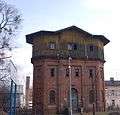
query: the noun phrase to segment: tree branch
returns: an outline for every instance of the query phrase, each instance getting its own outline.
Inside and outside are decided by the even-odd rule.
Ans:
[[[2,25],[3,22],[4,22],[5,20],[4,20],[4,13],[2,13],[2,21],[1,22],[0,25]],[[1,27],[1,26],[0,26]],[[0,29],[1,29],[1,28]]]

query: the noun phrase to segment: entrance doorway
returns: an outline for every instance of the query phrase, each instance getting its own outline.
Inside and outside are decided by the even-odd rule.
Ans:
[[[78,109],[78,93],[77,89],[73,88],[71,90],[72,105],[72,107],[73,111],[77,111]],[[69,98],[67,99],[70,99],[70,95]],[[67,101],[70,102],[70,100]]]

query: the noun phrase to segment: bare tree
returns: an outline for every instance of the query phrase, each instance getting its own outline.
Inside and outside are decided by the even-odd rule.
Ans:
[[[0,89],[0,108],[4,111],[8,111],[9,107],[9,103],[10,91],[6,88],[4,87]]]
[[[13,47],[12,44],[13,38],[15,38],[15,34],[16,35],[22,20],[21,19],[21,15],[17,9],[13,6],[6,3],[5,1],[1,0],[0,1],[0,96],[1,94],[0,99],[0,110],[2,106],[3,110],[5,110],[4,107],[5,109],[7,104],[8,106],[8,100],[7,100],[9,96],[10,92],[10,80],[11,76],[13,76],[15,77],[13,73],[15,73],[15,71],[16,71],[14,66],[12,65],[14,65],[9,58],[11,56],[6,56],[7,52],[5,51],[11,51],[12,47]],[[7,92],[4,92],[5,91]]]
[[[13,6],[8,4],[4,1],[0,0],[0,49],[7,48],[11,48],[10,46],[10,42],[13,38],[13,36],[15,36],[18,29],[21,23],[21,14],[19,14],[18,10],[14,7]]]
[[[9,70],[9,66],[5,63],[8,63],[9,59],[8,60],[9,56],[6,57],[6,49],[7,51],[12,49],[12,42],[11,42],[15,36],[20,26],[22,21],[21,16],[21,15],[17,9],[13,6],[9,4],[8,5],[5,1],[1,0],[0,1],[0,82],[3,82],[1,83],[0,83],[2,86],[2,83],[5,84],[4,82],[6,82],[8,77],[9,78],[10,78],[10,74],[11,74]]]

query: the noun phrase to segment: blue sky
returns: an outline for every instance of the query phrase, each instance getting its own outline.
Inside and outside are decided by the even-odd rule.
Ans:
[[[32,52],[31,45],[27,44],[25,39],[25,35],[31,33],[42,30],[56,30],[73,25],[75,25],[82,29],[89,32],[89,33],[96,34],[101,34],[106,36],[111,42],[107,45],[105,47],[105,58],[107,62],[105,64],[105,79],[109,79],[109,77],[115,77],[115,79],[119,79],[120,73],[120,65],[119,61],[120,57],[119,51],[120,47],[119,43],[120,41],[120,37],[119,33],[120,27],[120,12],[119,14],[120,9],[119,7],[120,1],[118,0],[5,0],[9,3],[15,5],[15,7],[19,9],[22,15],[23,19],[22,29],[20,31],[19,35],[17,36],[17,40],[20,47],[14,50],[13,55],[14,60],[18,68],[19,73],[21,78],[26,78],[24,77],[28,75],[32,76],[32,64],[30,63],[31,53]]]

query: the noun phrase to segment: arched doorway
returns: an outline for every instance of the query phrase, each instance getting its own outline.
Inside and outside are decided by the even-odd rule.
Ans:
[[[71,90],[72,105],[72,107],[73,111],[77,111],[78,109],[78,93],[77,89],[73,88]],[[70,94],[69,96],[68,100],[69,98],[70,100]],[[70,102],[69,100],[67,101]]]

